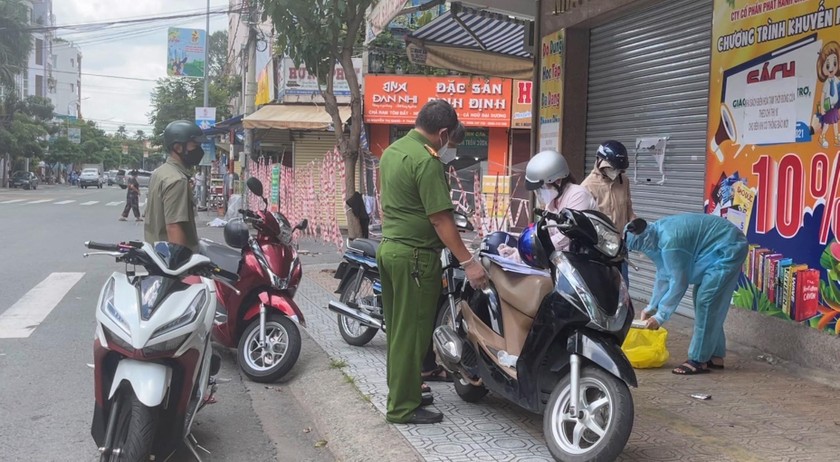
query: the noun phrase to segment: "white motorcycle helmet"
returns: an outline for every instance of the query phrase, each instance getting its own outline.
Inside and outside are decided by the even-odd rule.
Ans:
[[[568,177],[570,173],[570,169],[566,160],[559,152],[551,150],[546,150],[540,152],[531,158],[526,167],[525,176],[527,190],[537,190],[545,184],[551,184]]]

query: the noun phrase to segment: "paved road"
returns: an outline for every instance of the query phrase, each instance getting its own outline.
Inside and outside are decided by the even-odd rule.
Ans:
[[[3,338],[10,330],[8,319],[0,319],[0,460],[79,461],[97,458],[95,445],[89,433],[93,402],[92,348],[95,304],[102,284],[111,272],[123,270],[108,257],[83,259],[83,241],[117,242],[142,237],[142,223],[117,221],[124,205],[125,192],[116,187],[83,190],[66,186],[44,186],[35,191],[0,190],[0,316],[15,305],[36,328],[28,338]],[[320,438],[311,417],[292,394],[276,393],[266,396],[270,389],[243,381],[231,354],[226,354],[220,376],[230,381],[221,386],[218,394],[219,404],[207,407],[197,418],[196,433],[200,443],[213,453],[207,460],[333,460],[330,452],[313,444]],[[323,352],[310,352],[315,344],[306,338],[305,353],[296,367],[304,368],[329,362]],[[39,301],[36,305],[48,312],[36,313],[29,309],[32,300],[51,299],[58,302],[51,311]],[[205,228],[200,231],[220,240],[220,230]]]

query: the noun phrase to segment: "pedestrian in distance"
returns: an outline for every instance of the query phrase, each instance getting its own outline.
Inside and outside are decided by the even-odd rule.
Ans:
[[[137,170],[132,170],[126,180],[126,205],[119,220],[120,221],[126,221],[130,210],[131,212],[132,210],[135,217],[135,221],[140,222],[144,220],[140,217],[139,204],[139,195],[140,197],[139,183],[136,178],[137,174]]]
[[[200,144],[205,141],[202,130],[192,122],[185,120],[170,122],[163,133],[164,147],[169,153],[167,161],[153,172],[149,182],[144,235],[145,242],[165,241],[187,247],[194,251],[198,251],[198,240],[192,191],[190,187],[191,169],[199,164],[204,154]]]
[[[449,158],[449,143],[459,124],[457,114],[450,104],[443,100],[434,100],[425,104],[417,116],[414,129],[385,149],[380,163],[382,222],[383,240],[377,252],[377,262],[381,276],[383,310],[386,324],[388,397],[386,419],[394,423],[430,424],[439,422],[444,418],[440,412],[425,409],[433,400],[423,398],[421,391],[421,367],[430,343],[440,296],[442,289],[440,252],[445,245],[464,267],[466,277],[472,286],[481,289],[487,286],[487,276],[483,267],[462,241],[452,213],[453,207],[442,160]]]
[[[625,145],[612,139],[601,144],[596,151],[596,160],[594,168],[581,184],[590,192],[597,202],[598,210],[609,217],[618,230],[623,230],[627,223],[636,218],[632,205],[630,189],[630,184],[625,173],[629,165],[628,155]],[[621,267],[622,276],[624,277],[625,283],[629,283],[628,263],[624,262]]]
[[[671,372],[681,375],[693,375],[708,372],[712,369],[723,369],[726,350],[724,324],[743,264],[748,252],[748,245],[745,236],[734,224],[723,218],[711,215],[693,213],[672,215],[650,223],[641,234],[628,234],[627,243],[628,249],[643,252],[657,267],[654,285],[649,304],[641,313],[641,319],[645,321],[648,329],[657,329],[667,322],[676,309],[690,284],[694,284],[694,307],[695,323],[686,361]]]

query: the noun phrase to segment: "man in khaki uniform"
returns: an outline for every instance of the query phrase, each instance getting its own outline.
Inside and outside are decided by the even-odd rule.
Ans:
[[[144,238],[147,242],[165,241],[185,246],[196,252],[198,248],[198,238],[191,190],[189,185],[190,175],[189,168],[199,165],[204,153],[200,145],[205,139],[202,130],[192,122],[184,120],[170,122],[164,132],[164,147],[169,153],[168,161],[153,172],[149,183]]]
[[[441,269],[440,251],[445,245],[462,264],[467,278],[474,287],[484,288],[487,282],[485,270],[470,253],[461,239],[452,214],[453,208],[441,158],[446,160],[452,133],[459,125],[456,112],[447,101],[435,100],[426,104],[418,115],[414,129],[386,149],[380,162],[383,241],[376,254],[380,273],[387,342],[387,380],[389,388],[386,417],[389,422],[423,424],[440,422],[443,417],[441,413],[424,409],[421,393],[421,365],[430,343],[441,289]]]

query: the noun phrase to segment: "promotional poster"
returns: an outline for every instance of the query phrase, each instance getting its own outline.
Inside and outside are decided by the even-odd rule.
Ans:
[[[800,323],[835,334],[840,333],[840,246],[836,239],[840,215],[840,134],[838,130],[840,102],[840,0],[768,0],[762,1],[716,0],[714,11],[711,58],[705,211],[728,219],[746,233],[751,248],[733,302],[735,306]]]
[[[204,58],[206,38],[206,31],[198,29],[168,28],[167,76],[195,77],[204,77],[204,73],[205,67]]]

